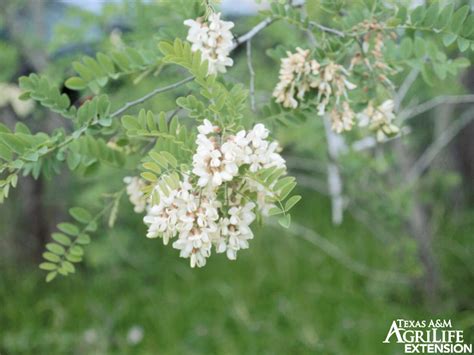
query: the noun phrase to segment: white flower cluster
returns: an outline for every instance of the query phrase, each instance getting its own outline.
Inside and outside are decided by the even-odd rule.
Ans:
[[[273,95],[276,99],[276,103],[281,103],[285,108],[298,108],[298,100],[296,99],[302,100],[305,94],[312,86],[314,76],[318,75],[320,64],[315,60],[308,60],[310,54],[309,50],[304,50],[298,47],[296,53],[287,52],[287,57],[281,59],[281,65],[279,73],[279,81],[274,90]]]
[[[213,244],[217,253],[225,253],[229,259],[236,260],[238,250],[248,248],[248,241],[254,237],[250,225],[256,218],[256,207],[262,214],[272,205],[266,201],[265,197],[269,192],[256,182],[252,183],[247,179],[239,176],[240,168],[255,172],[262,168],[277,167],[286,168],[284,160],[278,152],[278,143],[267,141],[268,131],[261,123],[248,132],[243,130],[234,135],[223,136],[220,128],[206,120],[198,127],[197,148],[193,160],[193,171],[184,176],[177,189],[165,192],[157,185],[154,192],[159,195],[159,203],[150,206],[143,222],[149,226],[147,237],[152,238],[161,237],[166,245],[170,239],[177,238],[172,244],[174,248],[180,250],[180,257],[190,258],[191,267],[206,265],[206,260],[211,254]],[[248,201],[249,192],[258,194],[256,203]]]
[[[333,109],[330,113],[332,128],[335,132],[340,133],[343,131],[351,130],[353,125],[353,119],[355,115],[350,106],[347,91],[355,89],[356,85],[347,80],[348,72],[343,66],[332,62],[321,68],[320,74],[316,79],[314,84],[318,91],[317,100],[318,115],[323,116],[326,112],[326,108],[330,103],[333,96],[335,97]]]
[[[146,184],[144,180],[139,177],[134,177],[126,176],[123,180],[126,185],[126,191],[129,197],[130,202],[134,205],[134,211],[137,213],[141,213],[146,210],[147,200],[143,190]]]
[[[247,132],[243,130],[234,135],[230,135],[223,140],[217,133],[219,133],[219,128],[213,125],[206,119],[203,124],[198,127],[199,133],[196,140],[197,148],[196,154],[193,157],[193,173],[199,177],[198,186],[204,187],[209,186],[212,188],[220,186],[223,182],[230,181],[238,174],[240,165],[249,165],[250,172],[255,172],[261,168],[280,167],[285,167],[285,162],[278,152],[279,147],[277,142],[268,142],[266,139],[269,133],[263,124],[257,124],[251,131]]]
[[[331,124],[331,129],[337,133],[341,133],[344,131],[349,131],[353,128],[355,113],[351,108],[347,101],[344,101],[340,107],[335,107],[331,110],[329,115]]]
[[[233,66],[233,61],[229,56],[233,46],[233,36],[231,30],[234,26],[234,22],[224,21],[220,19],[221,13],[211,13],[206,23],[201,17],[196,20],[190,19],[183,21],[185,25],[190,27],[188,32],[187,39],[192,45],[192,51],[200,51],[203,59],[209,62],[208,74],[215,74],[219,72],[226,72],[226,66]]]
[[[296,53],[287,52],[287,57],[282,59],[279,75],[279,81],[273,93],[277,103],[281,103],[285,107],[294,109],[298,107],[298,100],[303,100],[305,94],[313,89],[317,91],[316,102],[319,116],[326,114],[326,107],[330,104],[332,97],[335,97],[334,106],[330,114],[333,130],[339,133],[352,128],[355,115],[348,103],[348,98],[347,91],[357,87],[346,78],[349,74],[345,68],[338,64],[331,62],[323,66],[314,59],[310,59],[310,54],[309,50],[304,50],[298,47]]]
[[[212,243],[210,242],[217,239],[219,235],[218,218],[219,220],[218,209],[220,205],[213,194],[202,195],[199,190],[194,189],[187,178],[180,183],[179,188],[168,193],[164,193],[157,184],[154,191],[160,195],[160,202],[150,208],[148,214],[144,217],[144,221],[149,227],[147,237],[152,238],[161,237],[165,245],[178,234],[178,238],[173,244],[174,248],[180,250],[180,256],[186,258],[190,258],[191,267],[200,267],[204,266],[206,262],[206,258],[210,256]]]
[[[391,136],[395,135],[399,132],[399,128],[392,122],[395,118],[394,109],[394,100],[386,100],[380,105],[376,107],[373,106],[372,102],[369,103],[366,109],[357,115],[359,122],[359,126],[363,127],[368,126],[372,130],[376,132],[377,136],[377,140],[382,141],[387,136]]]
[[[298,108],[299,101],[303,100],[305,94],[313,89],[317,91],[316,100],[318,115],[324,115],[331,104],[329,115],[332,130],[338,133],[352,130],[356,117],[361,127],[367,126],[377,134],[377,140],[382,140],[387,136],[398,134],[399,129],[393,122],[395,118],[393,100],[387,100],[375,108],[372,102],[361,112],[356,114],[349,104],[348,91],[357,87],[347,79],[349,72],[341,65],[331,62],[325,65],[321,65],[315,60],[310,58],[310,51],[297,48],[295,53],[287,52],[287,57],[283,58],[279,74],[279,81],[273,93],[277,103],[281,103],[285,108]],[[374,57],[380,62],[382,57],[381,50],[383,44],[381,35],[376,36],[373,52]],[[388,69],[379,63],[375,66],[380,69]],[[358,63],[359,59],[352,62],[351,68]]]

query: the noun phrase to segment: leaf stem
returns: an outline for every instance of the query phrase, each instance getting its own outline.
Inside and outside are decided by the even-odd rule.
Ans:
[[[123,188],[112,195],[116,197],[108,204],[98,213],[96,214],[94,218],[87,223],[80,231],[78,234],[67,248],[63,255],[60,256],[60,259],[57,264],[61,267],[63,263],[67,258],[67,256],[70,252],[73,247],[76,246],[79,236],[87,232],[88,228],[99,220],[116,202],[116,201],[120,199],[125,191],[125,188]]]
[[[164,87],[157,88],[144,96],[133,101],[128,102],[118,110],[111,114],[111,118],[113,118],[120,115],[124,112],[130,108],[134,106],[142,103],[146,101],[156,95],[173,89],[185,84],[193,80],[194,80],[194,76],[190,76],[177,82]]]

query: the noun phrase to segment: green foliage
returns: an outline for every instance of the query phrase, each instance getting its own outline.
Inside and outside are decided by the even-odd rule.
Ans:
[[[297,195],[290,196],[290,194],[296,186],[295,178],[290,176],[284,176],[286,172],[283,168],[272,167],[270,168],[262,169],[255,173],[249,173],[249,177],[263,186],[270,194],[268,198],[269,202],[278,204],[269,211],[269,215],[282,215],[278,220],[281,226],[285,228],[289,228],[291,220],[291,216],[289,213],[290,209],[294,207],[301,199],[301,196]]]
[[[3,203],[4,199],[8,197],[10,188],[16,187],[19,174],[22,169],[26,175],[30,171],[35,178],[39,176],[41,165],[39,161],[40,157],[49,152],[48,144],[50,141],[50,137],[44,133],[31,134],[28,128],[22,123],[18,123],[13,132],[6,126],[0,123],[0,174],[4,174],[7,176],[0,181],[0,203]]]
[[[156,181],[156,178],[150,179],[148,178],[150,173],[155,174],[161,174],[164,172],[168,172],[169,169],[173,169],[173,170],[178,168],[178,162],[176,158],[167,151],[155,152],[157,151],[152,151],[149,153],[150,161],[143,164],[143,166],[145,169],[149,170],[148,175],[142,176],[147,180],[152,182]],[[142,174],[148,174],[144,173]]]
[[[287,110],[274,103],[267,90],[276,80],[276,68],[258,68],[266,74],[257,73],[257,94],[270,102],[251,113],[248,108],[248,93],[242,84],[234,83],[241,80],[238,60],[230,76],[208,74],[208,62],[202,59],[200,51],[193,52],[189,43],[178,38],[168,41],[149,40],[150,15],[142,13],[153,6],[139,3],[136,7],[126,3],[126,8],[137,12],[136,18],[147,17],[147,22],[140,27],[140,35],[125,34],[119,40],[141,47],[135,39],[139,38],[152,45],[147,49],[124,46],[119,51],[104,47],[93,57],[84,57],[71,64],[77,75],[65,81],[65,85],[72,90],[89,89],[98,94],[112,79],[124,78],[115,84],[110,94],[97,96],[75,108],[66,95],[44,77],[35,74],[19,79],[24,98],[30,98],[71,120],[65,129],[56,129],[51,135],[33,134],[21,124],[12,132],[0,125],[0,173],[5,176],[0,182],[0,201],[7,197],[11,188],[16,186],[19,174],[30,174],[37,178],[42,171],[59,171],[59,164],[65,162],[72,171],[87,175],[97,173],[100,165],[129,168],[136,171],[140,157],[141,177],[148,182],[145,191],[156,204],[159,197],[151,193],[156,184],[164,193],[177,188],[182,177],[190,170],[189,163],[195,150],[194,124],[208,118],[221,129],[216,139],[238,131],[257,116],[279,125],[289,126],[316,117],[315,103],[301,103],[297,110]],[[356,55],[365,56],[362,44],[365,35],[384,32],[384,40],[379,65],[388,64],[391,76],[410,68],[419,68],[426,82],[433,83],[433,77],[443,80],[469,65],[468,60],[446,55],[446,47],[456,43],[461,53],[472,47],[474,19],[466,5],[456,9],[452,4],[442,8],[437,1],[410,11],[403,6],[388,8],[379,3],[363,1],[348,2],[323,0],[320,7],[314,2],[306,2],[304,10],[285,1],[274,1],[264,14],[276,20],[297,26],[302,32],[291,37],[287,36],[288,27],[273,37],[282,45],[271,51],[274,59],[284,56],[283,48],[293,50],[298,46],[312,49],[311,53],[323,66],[330,60],[347,68]],[[134,85],[154,71],[158,72],[164,64],[175,64],[187,70],[192,76],[191,93],[176,98],[177,111],[167,117],[164,111],[155,116],[152,111],[141,110],[137,115],[123,115],[119,123],[113,120],[132,106],[144,103],[152,94],[128,103],[111,114],[111,97],[129,97],[132,80]],[[60,224],[58,233],[53,234],[42,268],[49,271],[48,281],[59,275],[74,272],[74,262],[80,261],[80,236],[87,231],[90,216],[81,209],[71,209],[70,214],[77,222]],[[295,178],[287,177],[284,169],[270,168],[252,174],[242,165],[244,177],[255,180],[271,193],[268,200],[276,205],[269,214],[279,216],[279,223],[287,229],[291,221],[290,211],[300,200],[302,196],[291,194],[296,185]],[[364,67],[357,79],[357,89],[348,93],[348,102],[359,104],[363,101],[385,99],[396,90],[395,80],[390,88],[370,87],[370,82],[384,81],[382,77]],[[114,225],[118,215],[119,201],[117,195],[111,206],[109,225]],[[183,126],[175,116],[181,107],[192,120]],[[174,27],[159,30],[159,38],[175,37]],[[210,9],[207,2],[196,1],[186,10]],[[153,102],[161,110],[169,109],[170,101]],[[177,9],[188,2],[182,0],[170,6]],[[270,72],[273,79],[259,84],[260,76],[266,79]],[[150,80],[143,80],[147,86],[156,85]],[[165,16],[160,16],[157,25],[161,26]],[[298,147],[298,134],[292,143]],[[307,41],[307,34],[315,41]],[[180,21],[181,33],[185,30]],[[137,74],[131,78],[122,77]],[[292,134],[284,131],[287,137]]]
[[[448,58],[444,51],[439,47],[434,38],[425,38],[421,36],[416,36],[412,39],[411,37],[404,37],[400,45],[391,40],[386,41],[385,57],[388,63],[393,63],[397,65],[404,63],[411,67],[420,69],[423,78],[428,85],[433,85],[435,77],[441,80],[445,80],[448,75],[454,76],[458,74],[460,70],[464,69],[470,65],[469,60],[463,57],[452,59]]]
[[[201,121],[211,116],[211,111],[207,108],[206,104],[199,99],[193,95],[189,95],[185,97],[181,97],[176,100],[177,105],[187,110],[189,117],[196,119],[196,120]]]
[[[218,115],[225,118],[234,118],[235,120],[239,120],[243,118],[243,113],[246,108],[246,101],[248,94],[247,90],[244,89],[242,85],[236,85],[229,91],[222,85],[217,84],[213,89],[203,88],[201,92],[202,96],[210,102],[209,106],[202,100],[194,95],[189,95],[185,97],[181,97],[176,100],[177,105],[188,111],[188,116],[195,119],[199,122],[214,115]]]
[[[272,100],[269,104],[262,106],[262,117],[270,123],[274,121],[273,123],[277,123],[285,126],[294,125],[303,122],[307,119],[307,112],[304,110],[308,108],[303,106],[296,110],[292,110],[286,109]]]
[[[311,26],[309,18],[303,14],[300,10],[290,6],[280,3],[272,2],[270,8],[271,9],[262,12],[262,13],[275,19],[283,20],[291,24],[298,26],[300,29],[305,30],[310,29]]]
[[[403,26],[407,28],[411,28],[423,31],[434,31],[442,34],[442,42],[446,47],[456,42],[461,53],[468,49],[474,50],[474,14],[471,13],[469,5],[464,5],[455,10],[454,3],[450,3],[441,9],[438,1],[434,1],[429,7],[422,5],[417,7],[410,13],[408,18],[400,18]]]
[[[58,274],[65,276],[76,271],[74,264],[81,262],[84,255],[83,246],[90,244],[90,236],[86,233],[95,231],[97,227],[96,218],[93,218],[89,212],[82,208],[74,207],[69,210],[69,213],[76,222],[72,223],[66,222],[58,224],[58,232],[52,234],[53,241],[46,245],[47,250],[43,254],[44,262],[40,263],[40,268],[47,271],[46,281],[49,282],[56,278]]]
[[[101,138],[95,138],[89,135],[78,138],[68,145],[66,161],[70,170],[77,170],[86,173],[97,166],[98,163],[104,163],[114,167],[122,167],[125,162],[125,155],[121,150],[111,147]]]
[[[160,48],[164,55],[164,62],[177,64],[187,69],[195,78],[195,82],[201,86],[200,95],[209,101],[207,111],[198,111],[205,107],[195,97],[179,98],[177,103],[191,112],[194,116],[202,118],[206,115],[210,117],[208,114],[219,116],[222,121],[227,123],[238,121],[243,117],[242,113],[246,106],[247,91],[241,84],[233,85],[230,90],[223,84],[218,81],[215,75],[207,75],[208,69],[208,65],[207,61],[202,61],[201,56],[199,51],[193,52],[189,43],[183,43],[180,39],[176,39],[173,44],[166,42],[160,42]]]
[[[112,118],[110,114],[110,103],[109,99],[107,95],[95,96],[92,100],[88,100],[84,103],[81,106],[77,111],[76,115],[75,120],[78,126],[90,125],[94,124],[98,124],[105,127],[109,127],[112,123]]]
[[[19,79],[20,87],[23,91],[21,98],[26,99],[30,98],[41,103],[43,106],[48,108],[54,112],[56,112],[67,118],[71,119],[75,117],[76,110],[74,106],[71,106],[69,98],[66,94],[61,94],[57,86],[52,86],[47,79],[36,74],[32,74],[27,77],[24,76]]]
[[[385,31],[398,31],[397,35],[403,34],[400,39],[394,40],[388,38],[384,39],[384,54],[386,61],[396,69],[401,69],[406,65],[420,70],[423,78],[429,85],[434,85],[433,76],[444,81],[448,75],[455,75],[468,64],[467,59],[450,59],[439,46],[438,42],[446,47],[456,42],[460,52],[464,52],[469,48],[474,49],[474,15],[470,14],[469,6],[465,5],[455,9],[454,4],[450,3],[442,7],[438,1],[433,1],[430,6],[422,5],[409,12],[405,6],[400,5],[397,12],[392,14],[385,9],[381,8],[377,10],[385,14],[371,20],[379,23]],[[345,29],[341,31],[320,25],[304,16],[296,9],[288,5],[273,3],[270,10],[265,13],[272,17],[282,19],[289,23],[297,25],[303,30],[311,30],[318,38],[315,44],[318,53],[323,57],[333,55],[339,58],[354,55],[346,49],[370,31],[366,28],[360,32],[360,27],[375,8],[371,9],[365,2],[354,1],[346,16],[336,16],[332,17],[337,25]],[[338,13],[338,6],[331,10],[323,9],[333,15]],[[382,17],[393,15],[384,23]],[[310,14],[317,13],[309,9]],[[329,34],[326,36],[319,36],[319,34]],[[285,54],[280,53],[280,58]],[[405,29],[405,33],[399,31]],[[279,114],[274,110],[274,114]]]
[[[23,123],[18,123],[15,128],[14,132],[10,131],[9,128],[2,124],[0,124],[0,161],[3,160],[7,162],[18,160],[36,162],[41,154],[49,149],[44,145],[49,141],[50,137],[44,133],[31,134],[28,128]]]
[[[83,124],[87,122],[92,122],[96,123],[95,120],[102,120],[98,122],[105,126],[111,125],[107,117],[110,112],[110,101],[106,95],[95,96],[92,100],[87,101],[77,110],[70,102],[69,97],[65,94],[61,94],[57,86],[50,85],[47,78],[39,76],[35,73],[27,77],[22,77],[19,79],[20,87],[23,91],[21,98],[26,99],[30,98],[37,101],[54,112],[56,112],[69,119],[75,119],[79,124]]]
[[[164,55],[163,61],[166,63],[172,63],[177,64],[187,69],[192,75],[196,77],[196,81],[201,82],[205,82],[208,71],[208,62],[202,59],[199,51],[193,52],[191,50],[191,46],[188,42],[184,42],[177,38],[173,43],[163,41],[159,43],[159,48]],[[214,81],[216,76],[211,76]]]
[[[150,71],[154,68],[158,68],[161,64],[160,52],[159,52],[155,42],[151,49],[145,48],[139,49],[127,47],[119,51],[114,51],[107,55],[101,52],[97,53],[96,58],[86,56],[80,61],[73,62],[72,65],[78,76],[69,78],[65,83],[68,88],[75,90],[81,90],[87,87],[97,94],[102,87],[106,86],[110,79],[115,80],[121,76],[141,72]]]
[[[188,131],[186,127],[180,124],[178,118],[174,117],[168,122],[166,118],[166,114],[162,111],[157,117],[150,111],[146,111],[142,109],[137,116],[124,115],[121,120],[123,126],[126,130],[127,135],[132,138],[144,137],[156,139],[154,146],[155,150],[166,151],[172,154],[178,159],[184,159],[189,157],[193,153],[195,137],[193,133]]]
[[[411,282],[407,286],[372,279],[376,269],[397,270],[417,279],[422,274],[415,242],[407,236],[404,217],[409,214],[410,190],[398,185],[400,172],[390,166],[397,160],[385,154],[393,144],[388,143],[366,153],[352,153],[339,160],[348,204],[343,224],[335,229],[330,223],[329,198],[304,189],[304,200],[290,194],[272,211],[283,226],[302,223],[308,231],[291,237],[292,231],[252,228],[255,235],[251,248],[239,256],[239,263],[229,263],[222,254],[212,259],[204,273],[185,268],[173,250],[167,250],[143,237],[142,216],[119,212],[119,198],[113,200],[108,223],[118,227],[94,241],[94,248],[87,249],[87,272],[76,276],[74,281],[44,285],[26,263],[8,266],[1,272],[0,318],[10,326],[0,336],[0,353],[156,353],[157,349],[165,353],[263,353],[394,354],[400,351],[398,344],[382,344],[388,324],[402,313],[406,319],[421,319],[427,315]],[[347,67],[358,45],[349,31],[359,22],[372,19],[390,27],[385,33],[394,33],[398,37],[384,41],[384,59],[398,71],[392,82],[398,87],[410,68],[419,68],[426,84],[418,79],[403,102],[417,104],[435,95],[460,92],[455,75],[470,62],[458,57],[461,50],[469,56],[468,43],[463,40],[473,16],[467,15],[455,40],[448,35],[450,24],[440,33],[432,29],[447,18],[436,1],[413,13],[398,2],[400,20],[394,23],[393,8],[382,2],[325,0],[307,1],[299,16],[272,16],[280,20],[252,40],[253,62],[256,74],[257,113],[248,112],[245,89],[232,89],[236,80],[247,85],[247,67],[241,52],[235,53],[235,64],[226,75],[199,80],[187,86],[193,91],[175,100],[187,134],[193,133],[195,123],[207,118],[220,126],[220,119],[235,123],[230,133],[240,128],[235,116],[274,124],[279,141],[290,148],[286,158],[290,169],[297,169],[300,184],[324,179],[327,159],[322,126],[313,108],[302,105],[291,111],[274,104],[270,92],[277,81],[278,64],[260,56],[266,48],[281,44],[280,49],[309,48],[306,34],[283,22],[309,29],[326,51],[316,50],[317,58],[328,58]],[[28,151],[18,153],[0,141],[0,163],[5,164],[0,183],[0,192],[13,189],[22,174],[37,176],[47,170],[59,171],[61,164],[71,164],[73,183],[77,173],[94,174],[93,179],[79,179],[81,189],[69,188],[60,196],[61,201],[74,199],[73,205],[91,206],[110,184],[119,183],[122,174],[135,174],[139,158],[143,178],[160,184],[163,190],[176,187],[179,172],[191,153],[176,148],[171,127],[177,120],[163,114],[153,116],[157,127],[162,116],[169,121],[165,131],[147,123],[136,128],[137,115],[122,126],[107,109],[96,110],[97,99],[86,101],[62,128],[52,132],[45,142],[31,148],[32,153],[44,147],[49,151],[38,154],[38,161],[27,161]],[[471,214],[448,213],[445,202],[454,181],[426,186],[421,203],[429,203],[435,251],[443,277],[443,300],[436,312],[455,319],[456,326],[467,330],[472,322],[470,312],[455,313],[472,305],[472,271]],[[106,28],[108,20],[116,18],[120,7],[132,31],[122,33],[126,43],[165,33],[168,39],[184,33],[181,18],[196,18],[189,0],[168,2],[108,4],[99,27],[95,15],[88,28]],[[156,64],[124,70],[107,54],[114,68],[104,69],[98,55],[93,58],[105,72],[86,83],[80,75],[67,81],[67,86],[79,90],[87,88],[97,91],[118,77],[106,98],[117,108],[130,98],[162,85],[148,74],[162,63],[158,53]],[[45,251],[45,259],[48,281],[57,276],[61,258],[73,242],[88,218],[73,208],[71,225],[62,225],[52,237],[52,250]],[[24,217],[18,206],[22,201],[13,195],[5,213],[1,213],[5,238],[23,237],[21,225],[10,216]],[[423,118],[421,131],[413,128],[404,141],[413,140],[419,149],[432,135],[430,121]],[[173,110],[174,95],[164,95],[148,103],[153,112]],[[135,345],[126,340],[133,323],[145,328],[145,338]],[[343,40],[316,28],[316,22],[345,32]],[[235,34],[260,20],[252,18],[237,22]],[[368,274],[361,276],[350,261],[367,263]],[[102,43],[93,43],[104,53],[109,53],[107,36]],[[86,33],[83,22],[65,17],[65,21],[82,24],[74,31]],[[55,63],[47,68],[60,78],[63,72]],[[169,81],[178,71],[168,69],[160,73]],[[354,132],[343,137],[350,144],[361,136]],[[13,134],[31,135],[20,124]],[[142,136],[141,130],[164,133],[156,136]],[[255,337],[241,329],[258,329],[259,337]],[[120,174],[109,166],[123,166],[123,159],[127,163]],[[147,336],[148,329],[160,329],[156,337]],[[366,97],[380,99],[384,94],[369,92]],[[366,228],[356,212],[369,217]],[[100,314],[109,314],[105,328]],[[35,131],[45,121],[34,120]],[[363,78],[356,84],[362,89],[367,80]],[[344,324],[344,329],[334,329],[333,324]],[[201,305],[204,298],[214,309]],[[274,59],[281,59],[286,52],[282,51]],[[270,187],[285,179],[280,176]],[[24,249],[28,241],[19,238]],[[427,173],[420,184],[425,187]],[[194,151],[192,136],[189,148]],[[48,193],[52,184],[45,183]]]
[[[5,179],[0,180],[0,203],[3,203],[6,198],[8,198],[10,187],[14,189],[17,185],[18,178],[18,174],[14,173],[10,173],[12,174],[7,175]]]
[[[427,315],[419,304],[414,304],[409,296],[412,288],[360,276],[332,258],[301,235],[291,236],[277,228],[257,228],[251,247],[239,256],[238,262],[231,263],[222,255],[217,255],[204,273],[184,267],[174,251],[160,246],[146,238],[137,238],[141,216],[128,213],[121,215],[121,227],[104,231],[103,237],[94,239],[93,245],[85,251],[87,272],[77,272],[73,279],[45,284],[36,269],[11,265],[2,269],[0,295],[0,317],[10,325],[8,331],[0,334],[3,350],[8,353],[37,353],[58,354],[71,352],[104,354],[108,352],[146,354],[162,353],[235,354],[261,353],[286,354],[301,353],[394,355],[401,353],[398,344],[382,344],[390,322],[402,312],[405,318],[421,319]],[[352,220],[336,229],[330,226],[327,200],[320,195],[304,190],[304,200],[292,210],[293,220],[318,231],[345,254],[365,263],[372,269],[405,269],[405,263],[401,263],[399,255],[383,241],[373,237],[368,230]],[[445,268],[453,283],[448,286],[456,290],[455,295],[467,302],[472,300],[471,278],[465,263],[459,264],[459,256],[468,261],[470,248],[455,252],[455,245],[462,245],[470,239],[472,223],[459,230],[454,224],[446,233],[454,238],[436,248],[454,266]],[[446,314],[446,318],[462,316],[454,311],[458,298],[448,294],[437,314]],[[127,335],[135,324],[143,327],[145,334],[141,342],[134,344],[127,342]],[[195,336],[195,330],[210,331],[218,336]],[[111,328],[104,327],[104,319],[96,314],[113,314],[107,321]],[[259,337],[247,331],[249,327],[259,327]],[[149,336],[148,329],[162,329],[154,336]],[[348,328],[333,327],[335,323],[348,323]],[[468,324],[471,315],[465,313],[462,318]],[[208,300],[210,307],[202,307],[202,299]],[[256,272],[263,266],[272,272]],[[85,331],[95,336],[84,339]]]
[[[232,86],[232,90],[229,90],[222,84],[216,81],[208,80],[203,86],[200,92],[202,96],[206,98],[210,102],[208,108],[212,115],[219,117],[225,124],[238,123],[243,118],[243,114],[246,107],[246,100],[248,96],[248,91],[244,89],[243,85],[239,84]]]
[[[60,102],[55,104],[53,99],[46,99],[52,106],[58,108],[60,104],[64,110],[59,110],[64,116],[74,120],[75,125],[80,128],[66,138],[60,129],[51,137],[44,133],[32,134],[26,125],[18,122],[13,133],[4,125],[0,123],[0,173],[7,173],[6,179],[0,181],[1,192],[0,197],[0,204],[8,195],[10,187],[15,187],[19,173],[23,170],[23,175],[30,174],[37,179],[42,171],[49,177],[54,172],[59,173],[58,163],[66,160],[71,170],[81,168],[83,172],[90,171],[96,162],[104,162],[116,166],[122,166],[124,162],[124,157],[122,153],[107,146],[103,139],[95,139],[90,135],[82,137],[90,126],[97,124],[103,127],[108,127],[113,123],[110,114],[110,103],[107,96],[102,95],[86,102],[77,110],[73,107],[66,109],[66,100],[69,104],[69,99],[63,93],[60,97],[56,88],[45,89],[48,81],[33,74],[28,78],[22,78],[23,87],[27,96],[42,97],[38,92],[49,92],[51,97],[55,97]],[[40,84],[37,86],[31,86],[32,81]],[[64,157],[67,150],[67,158]]]
[[[175,157],[166,151],[156,152],[158,151],[151,151],[143,164],[145,172],[141,173],[141,177],[152,184],[145,188],[144,193],[151,194],[152,204],[159,204],[160,200],[159,194],[154,191],[154,187],[157,185],[166,197],[170,191],[178,189],[180,185],[180,177],[178,173],[183,166],[178,167],[178,162]]]
[[[44,133],[31,134],[27,126],[21,123],[17,124],[13,133],[4,125],[0,125],[0,163],[0,173],[7,172],[7,177],[1,183],[2,192],[0,199],[0,203],[7,197],[10,187],[15,187],[17,178],[20,171],[25,175],[30,174],[36,179],[43,170],[49,177],[52,171],[59,172],[57,162],[64,160],[64,146],[70,146],[66,160],[71,169],[76,169],[82,161],[83,171],[90,168],[94,162],[101,161],[117,166],[123,165],[124,159],[121,153],[108,147],[102,139],[97,140],[90,136],[81,138],[89,126],[96,124],[106,127],[111,126],[110,103],[106,96],[99,96],[83,104],[78,111],[73,107],[66,109],[66,100],[69,104],[69,100],[65,94],[60,96],[56,88],[47,86],[47,80],[33,74],[28,78],[22,78],[22,85],[26,95],[33,97],[45,97],[38,93],[45,92],[50,94],[50,99],[40,100],[44,105],[46,100],[51,109],[57,112],[61,111],[64,116],[74,120],[76,125],[81,127],[69,137],[64,137],[63,133],[59,131],[51,137]],[[38,83],[38,86],[32,85],[32,82]],[[58,100],[55,104],[53,97]],[[56,157],[51,153],[57,152]]]

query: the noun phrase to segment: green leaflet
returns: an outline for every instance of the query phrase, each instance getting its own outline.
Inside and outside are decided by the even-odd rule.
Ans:
[[[69,168],[72,170],[78,170],[85,173],[87,168],[88,167],[95,163],[102,163],[116,167],[120,167],[124,165],[125,161],[125,155],[122,151],[111,147],[101,138],[97,138],[88,135],[79,138],[70,143],[68,147],[66,160]]]
[[[416,7],[409,16],[411,21],[408,25],[409,28],[413,28],[422,31],[430,31],[440,34],[444,45],[449,46],[456,42],[460,51],[463,52],[470,48],[474,48],[474,15],[470,13],[470,9],[468,5],[464,5],[455,10],[454,3],[449,3],[441,9],[439,1],[434,1],[428,8],[424,5]]]
[[[74,207],[69,210],[70,214],[77,223],[66,222],[58,224],[58,228],[62,233],[52,233],[52,241],[46,245],[47,251],[43,253],[44,262],[39,265],[40,268],[47,271],[46,281],[49,282],[56,278],[58,274],[65,276],[76,271],[73,264],[82,261],[83,251],[83,246],[90,243],[90,237],[85,232],[86,230],[95,229],[95,222],[92,218],[92,215],[85,209],[78,207]]]
[[[19,79],[20,88],[23,90],[22,99],[30,98],[41,103],[45,107],[49,108],[53,111],[58,113],[67,118],[71,119],[75,117],[76,108],[72,106],[68,97],[66,94],[61,94],[58,87],[50,84],[47,78],[32,73],[29,77],[24,76]]]
[[[118,79],[121,75],[125,75],[142,72],[146,73],[156,67],[161,66],[161,58],[160,53],[153,39],[147,48],[139,48],[126,47],[119,51],[115,51],[105,54],[100,52],[96,54],[95,58],[87,56],[82,57],[80,61],[73,62],[72,66],[78,75],[70,78],[64,84],[72,90],[82,90],[88,88],[95,93],[99,93],[102,87],[106,86],[109,81]]]
[[[290,209],[294,207],[301,199],[301,196],[297,195],[290,196],[290,194],[296,186],[295,178],[290,176],[286,176],[286,169],[273,167],[260,170],[256,173],[250,174],[250,178],[263,186],[266,190],[270,192],[272,196],[269,201],[275,204],[274,208],[270,209],[269,214],[270,216],[282,214],[278,221],[284,228],[288,228],[291,221],[291,217],[289,213]]]
[[[178,118],[174,117],[167,123],[166,114],[163,112],[156,116],[150,111],[146,111],[142,109],[137,116],[127,115],[122,116],[121,122],[126,131],[126,133],[130,138],[144,137],[156,140],[154,150],[159,151],[165,151],[180,161],[185,161],[193,153],[195,142],[195,134],[191,132],[184,126],[180,124]]]

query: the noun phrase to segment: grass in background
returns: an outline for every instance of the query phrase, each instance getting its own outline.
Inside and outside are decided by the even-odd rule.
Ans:
[[[411,287],[387,283],[358,275],[305,240],[280,228],[266,227],[258,230],[249,250],[240,253],[237,262],[230,262],[222,255],[211,258],[204,269],[190,269],[186,260],[178,258],[177,250],[162,245],[160,240],[149,240],[143,237],[145,228],[137,217],[131,223],[122,223],[130,229],[118,227],[104,235],[97,235],[88,252],[87,266],[71,277],[45,284],[43,273],[34,266],[26,265],[2,270],[0,277],[0,354],[301,354],[400,354],[401,348],[395,344],[381,344],[392,320],[400,317],[420,319],[428,315],[413,300]],[[338,229],[330,225],[329,207],[325,198],[303,191],[304,199],[295,214],[297,222],[313,228],[341,249],[348,256],[374,269],[400,269],[397,260],[385,245],[349,219]],[[130,206],[124,201],[122,207],[123,215]],[[448,313],[447,318],[454,318],[453,313]]]

